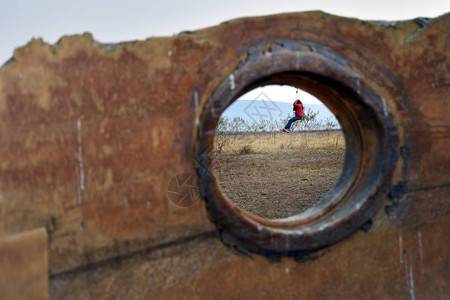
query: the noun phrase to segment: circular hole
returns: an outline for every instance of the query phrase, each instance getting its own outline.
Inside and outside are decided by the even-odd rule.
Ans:
[[[398,141],[395,123],[384,100],[361,74],[368,73],[363,70],[358,70],[358,66],[323,46],[310,42],[288,42],[284,41],[281,46],[273,46],[269,55],[263,51],[264,45],[256,46],[248,51],[248,59],[237,66],[231,74],[216,87],[202,107],[203,114],[199,117],[195,158],[198,163],[198,173],[209,212],[221,235],[250,251],[270,255],[293,255],[332,244],[349,235],[368,221],[379,208],[388,192],[389,185],[398,157]],[[315,205],[305,211],[286,218],[272,219],[260,217],[238,207],[223,193],[217,172],[214,147],[215,134],[221,115],[230,104],[241,95],[257,87],[271,84],[278,85],[290,85],[312,94],[322,100],[337,117],[344,133],[346,146],[343,167],[339,178],[331,190]],[[302,43],[309,47],[301,47]]]
[[[237,207],[257,216],[272,219],[280,219],[296,215],[312,207],[335,185],[342,169],[345,150],[345,139],[338,121],[333,114],[319,99],[304,91],[289,85],[269,85],[251,90],[238,98],[220,116],[214,139],[215,167],[222,191]],[[286,127],[290,119],[294,117],[293,104],[297,99],[301,99],[302,109],[302,120],[290,124],[288,133],[279,130]]]

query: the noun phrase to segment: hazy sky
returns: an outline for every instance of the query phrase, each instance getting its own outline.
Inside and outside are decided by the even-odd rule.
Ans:
[[[271,85],[254,89],[238,98],[238,100],[262,100],[271,101],[290,102],[294,102],[297,98],[301,99],[302,103],[310,103],[319,104],[322,102],[312,95],[300,89],[297,89],[291,86],[285,85],[282,86],[278,85]]]
[[[225,1],[209,0],[128,0],[124,1],[114,0],[1,0],[0,11],[0,66],[12,56],[14,48],[24,45],[32,38],[42,37],[48,43],[55,43],[61,36],[91,32],[96,40],[102,42],[116,42],[141,39],[153,36],[170,36],[186,30],[194,30],[216,25],[228,20],[248,16],[257,16],[299,11],[320,10],[337,15],[374,20],[401,20],[414,18],[418,16],[435,17],[450,11],[450,0],[444,0],[341,0],[275,0],[229,0]]]
[[[24,45],[33,38],[41,37],[47,42],[53,44],[62,36],[90,32],[97,41],[106,43],[145,39],[154,36],[170,36],[186,30],[194,30],[216,25],[228,20],[242,17],[315,10],[320,10],[337,15],[369,20],[400,20],[411,19],[419,16],[428,17],[435,17],[450,11],[450,0],[444,0],[326,0],[269,0],[230,0],[226,1],[208,0],[128,0],[124,1],[114,0],[1,0],[0,11],[0,66],[12,57],[14,49]]]

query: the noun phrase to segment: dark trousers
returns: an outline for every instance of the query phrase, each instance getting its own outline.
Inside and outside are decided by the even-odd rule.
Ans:
[[[302,120],[302,117],[294,116],[296,117],[294,117],[290,119],[285,127],[285,129],[289,130],[293,122]]]

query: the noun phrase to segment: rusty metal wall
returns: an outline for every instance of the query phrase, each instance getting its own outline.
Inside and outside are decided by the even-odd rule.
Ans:
[[[35,259],[48,251],[47,268],[40,267],[41,282],[51,299],[256,299],[264,298],[311,299],[447,299],[450,292],[450,215],[450,154],[449,87],[450,19],[447,14],[439,18],[384,23],[342,18],[319,12],[309,12],[235,20],[219,26],[169,37],[111,45],[98,44],[89,34],[64,37],[54,46],[35,40],[15,51],[14,56],[0,71],[0,253],[26,247],[8,237],[46,227],[48,243],[29,243],[46,248]],[[213,128],[217,116],[210,117],[214,105],[258,85],[271,82],[307,85],[318,94],[326,84],[337,89],[322,92],[337,96],[329,103],[338,114],[344,106],[354,114],[365,138],[363,150],[355,153],[364,157],[358,163],[375,169],[379,162],[384,176],[377,177],[372,190],[358,191],[365,202],[360,209],[365,213],[351,215],[332,233],[340,236],[323,244],[309,243],[300,233],[296,249],[274,247],[281,239],[271,240],[244,226],[261,226],[276,238],[287,235],[281,224],[266,223],[242,212],[233,212],[242,223],[238,226],[219,209],[228,209],[204,173],[200,159],[202,143],[214,137],[204,131]],[[364,115],[391,122],[387,128],[358,120],[359,98],[364,105],[383,105]],[[205,199],[199,199],[172,182],[180,174],[196,187],[201,177]],[[19,289],[0,280],[0,293],[8,295]],[[371,163],[371,143],[383,150],[376,163]],[[344,84],[357,100],[348,104],[342,94]],[[15,264],[1,265],[0,278],[6,278]],[[364,230],[354,229],[369,220],[373,226]],[[29,288],[29,278],[24,277],[21,291]],[[304,224],[299,221],[293,231],[301,232]],[[256,245],[272,250],[262,252]],[[284,77],[283,72],[298,75]],[[359,94],[359,84],[365,89]]]

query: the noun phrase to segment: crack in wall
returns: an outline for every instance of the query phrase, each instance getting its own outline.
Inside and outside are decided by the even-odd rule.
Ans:
[[[402,45],[404,46],[405,45],[411,41],[414,38],[426,27],[430,24],[431,20],[430,18],[417,18],[412,21],[419,25],[419,28],[415,29],[417,30],[405,39]]]

